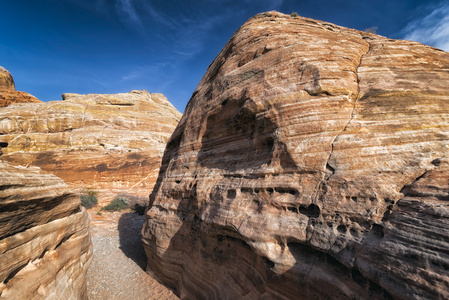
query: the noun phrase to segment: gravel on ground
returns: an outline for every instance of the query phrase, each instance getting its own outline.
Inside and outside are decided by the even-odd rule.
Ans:
[[[87,277],[87,284],[89,299],[91,300],[130,299],[134,300],[147,299],[179,299],[172,291],[145,272],[146,258],[144,250],[142,245],[140,232],[144,221],[144,217],[133,213],[102,213],[101,216],[91,212],[91,227],[93,247],[93,256]]]

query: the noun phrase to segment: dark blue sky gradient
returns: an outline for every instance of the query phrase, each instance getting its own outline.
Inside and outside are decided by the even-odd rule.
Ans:
[[[164,93],[177,109],[183,112],[188,100],[212,61],[232,35],[247,19],[260,12],[276,10],[289,14],[294,11],[301,15],[361,30],[371,27],[377,27],[377,33],[392,38],[402,38],[406,36],[405,30],[410,23],[416,22],[428,15],[437,7],[445,6],[445,1],[388,0],[341,0],[331,1],[309,0],[260,0],[256,1],[242,0],[177,1],[159,0],[154,1],[138,0],[10,0],[0,3],[0,64],[12,73],[18,90],[29,92],[44,101],[61,99],[61,94],[66,92],[83,93],[117,93],[140,89]]]

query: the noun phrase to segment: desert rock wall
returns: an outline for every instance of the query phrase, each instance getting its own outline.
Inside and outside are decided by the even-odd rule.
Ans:
[[[0,108],[8,106],[15,103],[41,103],[41,101],[35,97],[25,92],[17,91],[15,90],[15,86],[13,77],[12,77],[11,73],[4,68],[0,66]]]
[[[156,180],[161,159],[166,143],[178,122],[181,115],[162,94],[152,93],[145,91],[133,91],[129,93],[105,95],[97,94],[80,95],[76,94],[63,94],[64,101],[55,101],[39,104],[30,104],[3,108],[0,112],[0,144],[3,154],[1,159],[23,166],[32,165],[37,166],[63,179],[69,186],[79,188],[91,188],[99,191],[98,198],[110,200],[115,194],[128,193],[147,198]]]
[[[69,190],[68,186],[60,179],[35,167],[27,168],[14,166],[0,160],[0,299],[87,299],[86,275],[92,254],[92,247],[89,229],[89,216],[85,209],[80,206],[79,196]]]
[[[143,239],[148,259],[148,270],[155,273],[162,281],[176,289],[182,298],[223,299],[249,298],[324,299],[434,299],[449,297],[448,253],[449,181],[448,165],[449,153],[449,54],[419,43],[395,40],[310,19],[271,12],[254,16],[237,31],[212,63],[193,95],[180,122],[167,145],[158,180],[150,198],[151,209],[147,211]]]

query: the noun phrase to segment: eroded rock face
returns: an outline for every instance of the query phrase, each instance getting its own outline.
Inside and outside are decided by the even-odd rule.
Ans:
[[[147,198],[156,180],[161,159],[166,143],[178,122],[181,115],[162,94],[151,94],[146,91],[133,91],[129,93],[107,95],[93,94],[84,95],[72,94],[63,94],[64,101],[55,101],[39,104],[31,104],[9,107],[0,110],[0,144],[3,154],[1,159],[20,165],[35,165],[62,178],[69,186],[79,188],[92,188],[98,190],[100,199],[110,199],[114,194],[126,192]]]
[[[62,180],[35,167],[30,168],[16,167],[0,160],[0,299],[87,299],[86,276],[92,254],[92,247],[89,229],[89,216],[85,209],[80,206],[79,196],[69,191],[67,186]]]
[[[0,66],[0,91],[4,91],[6,90],[11,91],[15,91],[15,86],[13,78],[10,72],[8,71],[4,68]]]
[[[13,78],[11,74],[4,68],[0,66],[0,108],[8,106],[15,103],[40,103],[41,101],[35,97],[27,93],[15,90],[15,86]]]
[[[12,104],[21,103],[42,103],[41,101],[32,95],[25,92],[19,91],[0,91],[0,108],[8,106]]]
[[[158,181],[150,199],[152,207],[148,212],[142,238],[148,258],[148,270],[176,289],[181,297],[237,299],[241,298],[350,299],[418,299],[449,298],[449,164],[449,54],[415,42],[393,40],[315,20],[269,12],[252,18],[237,31],[211,65],[194,93],[178,126],[167,145]]]

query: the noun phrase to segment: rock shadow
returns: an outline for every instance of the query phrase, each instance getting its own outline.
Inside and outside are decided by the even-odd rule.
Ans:
[[[296,164],[290,155],[287,150],[287,146],[281,141],[281,137],[278,131],[279,126],[276,122],[275,118],[271,118],[266,116],[258,110],[256,104],[252,103],[252,100],[243,95],[240,99],[227,99],[221,103],[221,107],[216,113],[208,116],[207,119],[205,132],[201,139],[202,145],[198,155],[198,163],[203,167],[211,169],[217,168],[232,172],[237,169],[246,167],[257,168],[265,164],[271,164],[274,160],[278,160],[283,169],[296,169]]]
[[[118,222],[119,239],[120,247],[122,251],[126,256],[134,261],[139,267],[145,271],[147,260],[141,239],[141,230],[145,221],[145,217],[134,213],[123,213],[120,218]]]

